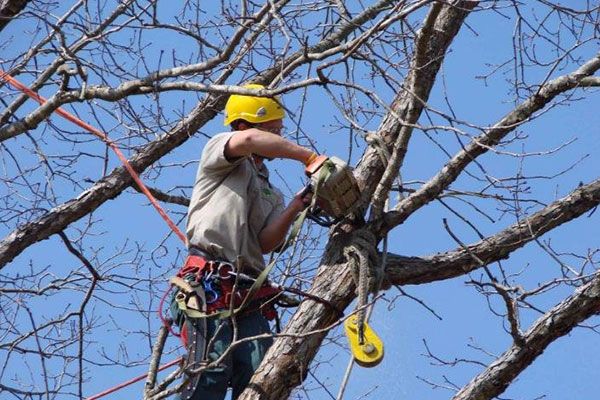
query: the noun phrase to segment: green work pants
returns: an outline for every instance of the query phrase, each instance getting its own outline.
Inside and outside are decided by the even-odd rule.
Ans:
[[[244,390],[263,358],[266,352],[272,343],[272,337],[240,343],[230,352],[221,365],[202,372],[198,386],[190,400],[224,400],[229,385],[233,388],[232,399],[235,400]],[[231,344],[233,336],[233,328],[231,319],[208,318],[207,323],[207,343],[212,342],[207,352],[207,357],[210,362],[218,359],[227,349]],[[258,310],[235,318],[238,339],[254,336],[270,332],[269,322]]]

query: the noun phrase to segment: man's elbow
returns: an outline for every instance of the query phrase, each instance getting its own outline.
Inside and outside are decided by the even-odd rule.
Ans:
[[[267,254],[281,247],[283,243],[283,239],[279,237],[275,237],[269,232],[263,232],[259,237],[259,244],[262,254]]]
[[[261,251],[263,255],[270,253],[277,245],[277,244],[269,240],[263,240],[259,242],[261,250]]]

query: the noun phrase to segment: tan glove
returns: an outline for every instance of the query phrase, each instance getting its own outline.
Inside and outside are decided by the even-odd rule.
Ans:
[[[328,158],[327,156],[323,155],[318,155],[315,153],[312,154],[306,162],[305,174],[309,177],[319,170],[319,169]]]

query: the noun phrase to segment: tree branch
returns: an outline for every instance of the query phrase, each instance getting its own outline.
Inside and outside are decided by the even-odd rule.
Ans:
[[[172,195],[164,192],[158,189],[150,187],[147,187],[151,194],[158,200],[164,203],[168,203],[180,205],[185,207],[189,206],[190,200],[188,197],[182,196]],[[137,192],[142,193],[141,189],[136,184],[131,185]]]
[[[594,315],[600,313],[600,275],[596,275],[594,279],[578,289],[575,293],[538,319],[528,331],[522,336],[523,346],[515,343],[502,355],[455,395],[452,400],[481,400],[492,399],[504,392],[508,385],[544,351],[555,340],[567,334],[581,322]]]
[[[508,258],[511,253],[560,225],[578,217],[600,204],[600,179],[591,183],[577,188],[567,196],[554,202],[527,218],[492,236],[478,242],[453,251],[426,257],[407,257],[389,254],[386,268],[386,279],[393,284],[418,284],[447,279],[463,275],[485,265]]]
[[[599,87],[600,85],[600,77],[592,76],[588,77],[586,77],[581,80],[581,86],[584,87]]]
[[[411,214],[437,197],[456,180],[461,173],[471,162],[497,144],[510,132],[530,118],[537,111],[541,109],[557,96],[567,91],[580,87],[583,79],[590,76],[600,68],[600,53],[599,53],[574,72],[555,79],[542,86],[539,91],[509,113],[486,132],[476,138],[457,154],[442,168],[440,172],[415,192],[399,203],[395,210],[390,212],[385,215],[378,230],[381,236],[406,220]]]

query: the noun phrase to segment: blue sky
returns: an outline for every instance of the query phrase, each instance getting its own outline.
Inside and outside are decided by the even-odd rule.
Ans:
[[[479,272],[444,282],[403,288],[411,295],[422,300],[442,317],[441,321],[417,303],[391,290],[377,305],[371,324],[386,344],[386,358],[374,369],[355,368],[346,399],[358,399],[372,391],[371,398],[409,398],[449,399],[453,392],[440,388],[433,390],[418,377],[444,385],[444,377],[462,387],[481,369],[477,365],[463,365],[453,368],[437,367],[425,356],[424,339],[433,353],[446,360],[468,357],[488,364],[492,359],[470,345],[500,355],[510,344],[510,336],[504,332],[502,318],[492,315],[485,298],[464,282],[479,277]],[[552,175],[565,170],[587,154],[573,169],[553,179],[525,179],[532,190],[527,196],[548,203],[567,194],[580,183],[597,179],[600,115],[595,91],[575,92],[584,99],[558,106],[518,130],[529,138],[502,150],[513,152],[547,152],[573,139],[577,140],[555,154],[519,159],[509,155],[487,154],[480,159],[491,176],[511,177],[522,168],[524,176]],[[508,67],[485,80],[477,78],[511,57],[516,19],[482,12],[470,16],[451,48],[443,67],[444,82],[439,78],[428,104],[434,109],[450,113],[444,96],[448,98],[458,119],[482,126],[492,125],[515,106]],[[164,242],[168,229],[140,195],[130,190],[94,211],[93,237],[84,242],[89,253],[98,252],[98,261],[114,263],[114,272],[141,280],[170,275],[181,260],[182,246],[172,235]],[[546,394],[548,399],[591,398],[600,390],[600,383],[594,378],[600,364],[593,350],[598,345],[598,335],[587,329],[578,329],[551,345],[537,361],[511,385],[502,397],[527,400]],[[93,358],[102,359],[102,353],[124,360],[123,342],[130,361],[143,359],[149,354],[149,342],[135,331],[149,328],[155,333],[160,323],[153,313],[147,319],[122,309],[139,306],[155,310],[158,298],[128,296],[126,287],[120,287],[112,305],[96,302],[88,315],[97,317],[103,326],[95,332]],[[443,217],[467,244],[477,240],[477,235],[435,201],[419,211],[389,235],[389,251],[407,255],[424,255],[455,249],[456,244],[443,227]],[[150,172],[145,179],[153,186],[189,195],[205,134],[211,135],[224,129],[220,117],[204,127],[197,136],[160,161],[164,165],[174,164],[164,169],[158,177]],[[339,115],[321,88],[310,88],[301,125],[322,152],[347,158],[348,131],[331,132]],[[528,290],[557,275],[558,264],[532,243],[502,262],[506,272],[525,270],[516,280]],[[15,273],[32,263],[37,269],[49,264],[51,273],[61,277],[79,265],[55,236],[28,249],[6,268]],[[448,159],[421,130],[415,130],[402,173],[405,182],[428,180]],[[597,245],[600,232],[597,213],[561,227],[541,239],[550,240],[557,251],[583,253]],[[324,362],[314,371],[335,396],[349,356],[348,351],[334,344],[325,345],[317,358]],[[500,212],[494,202],[478,202],[495,221],[489,221],[464,204],[450,198],[447,203],[475,223],[485,235],[490,235],[515,222],[515,217]],[[84,384],[84,392],[89,395],[146,371],[147,365],[125,368],[95,366],[90,363],[86,367],[93,378]],[[292,162],[276,160],[270,164],[274,183],[290,195],[303,184],[302,167]],[[67,148],[39,127],[33,135],[43,141],[47,152],[99,151],[103,146],[95,141]],[[161,96],[161,104],[171,118],[181,108],[188,110],[193,106],[195,94],[172,93]],[[80,300],[82,294],[77,292],[39,301],[40,313],[49,315]],[[149,35],[148,55],[174,49],[186,53],[186,42]],[[77,172],[81,177],[96,180],[102,175],[102,163],[93,158],[82,162]],[[14,51],[24,51],[30,41],[16,22],[2,32],[2,38],[18,35]],[[429,132],[451,155],[460,148],[454,135],[448,131]],[[571,292],[572,288],[560,288],[534,301],[540,306],[549,307]],[[309,378],[304,387],[309,393],[298,392],[299,398],[326,399],[330,396]],[[60,202],[77,195],[81,190],[56,180],[55,188]],[[24,138],[4,143],[31,164],[37,159],[25,150]],[[528,68],[527,83],[541,82],[551,66]],[[463,176],[451,188],[469,190],[479,190],[484,184]],[[597,52],[598,39],[580,47],[575,54],[587,59]],[[292,111],[299,108],[300,92],[285,95],[284,102]],[[121,137],[124,129],[114,120],[105,120],[111,137]],[[141,383],[110,398],[139,397]],[[176,221],[181,219],[186,210],[180,206],[166,205]],[[523,330],[538,316],[533,311],[523,311]],[[387,101],[395,95],[380,85],[373,89]],[[572,62],[555,70],[551,78],[576,68]],[[66,231],[74,238],[85,223],[79,221]],[[127,240],[127,251],[116,259],[108,259]],[[358,139],[359,149],[354,149],[352,161],[357,162],[365,145]],[[89,117],[88,105],[78,104],[73,108]],[[51,120],[61,127],[76,130],[54,116]],[[325,232],[311,226],[311,235],[325,237]],[[579,266],[580,261],[565,255],[565,261]],[[476,129],[460,126],[467,134],[477,134]],[[503,304],[495,298],[493,306],[502,311]],[[142,105],[149,100],[140,96],[134,103]],[[374,118],[368,128],[375,129],[380,119]],[[550,61],[551,51],[540,51],[541,55]],[[171,349],[178,347],[174,338],[168,342]],[[112,157],[109,171],[117,165],[116,158]],[[332,331],[331,337],[340,336],[340,329]],[[12,229],[1,227],[3,237]],[[438,117],[433,117],[436,124],[446,123]],[[144,249],[138,259],[135,248]],[[468,171],[480,174],[472,165]],[[14,368],[20,361],[11,360]],[[164,290],[166,283],[156,289]]]

